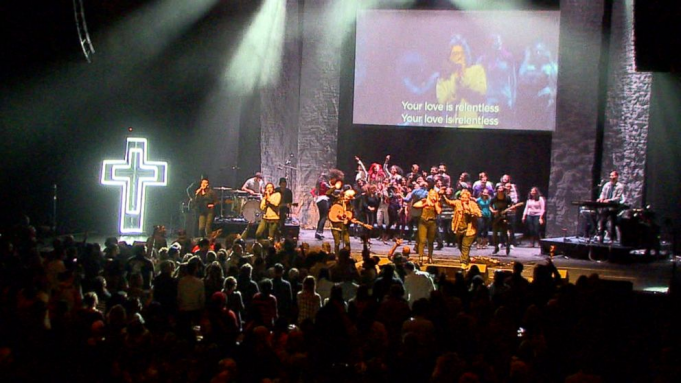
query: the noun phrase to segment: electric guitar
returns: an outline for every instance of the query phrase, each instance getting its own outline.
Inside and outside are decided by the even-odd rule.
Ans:
[[[367,229],[371,230],[373,227],[358,220],[354,218],[354,214],[350,211],[346,210],[341,204],[335,204],[331,206],[329,211],[328,218],[331,222],[336,223],[343,223],[347,225],[350,223],[354,223],[362,226]]]
[[[501,221],[501,220],[506,219],[506,214],[510,211],[516,209],[516,208],[524,205],[524,202],[519,202],[505,209],[500,212],[497,212],[496,215],[497,215],[492,223],[496,224]]]

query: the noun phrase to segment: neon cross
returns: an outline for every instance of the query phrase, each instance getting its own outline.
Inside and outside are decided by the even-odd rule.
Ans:
[[[167,162],[153,161],[147,161],[147,138],[127,138],[125,160],[107,160],[103,161],[101,184],[106,185],[113,185],[122,187],[120,217],[120,224],[119,229],[121,234],[138,233],[143,233],[146,190],[147,186],[167,186]]]

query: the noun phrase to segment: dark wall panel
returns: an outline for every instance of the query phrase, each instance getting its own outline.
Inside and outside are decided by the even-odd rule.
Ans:
[[[671,74],[655,73],[653,77],[650,113],[650,127],[648,139],[645,198],[645,203],[651,206],[658,216],[658,223],[663,226],[664,239],[668,240],[675,239],[677,255],[681,248],[681,208],[680,195],[681,185],[681,117],[677,109],[681,103],[681,76],[677,74]]]
[[[601,30],[604,4],[603,0],[589,1],[575,1],[563,0],[561,4],[561,29],[557,108],[557,118],[556,129],[552,138],[551,169],[547,214],[547,235],[562,235],[564,228],[571,232],[576,228],[577,209],[569,203],[575,200],[591,199],[592,182],[591,182],[595,156],[598,113],[599,55],[601,48]]]

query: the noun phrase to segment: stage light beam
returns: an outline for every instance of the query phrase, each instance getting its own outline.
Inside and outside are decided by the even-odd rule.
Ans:
[[[247,94],[264,87],[276,85],[280,77],[282,64],[283,46],[285,38],[286,4],[285,0],[265,0],[248,27],[240,44],[230,62],[225,77],[227,87],[238,94]]]

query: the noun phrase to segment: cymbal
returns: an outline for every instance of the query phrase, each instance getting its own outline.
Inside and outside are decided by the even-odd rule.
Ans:
[[[227,187],[223,187],[217,186],[219,187],[213,187],[214,190],[229,191],[230,191],[234,189]]]

